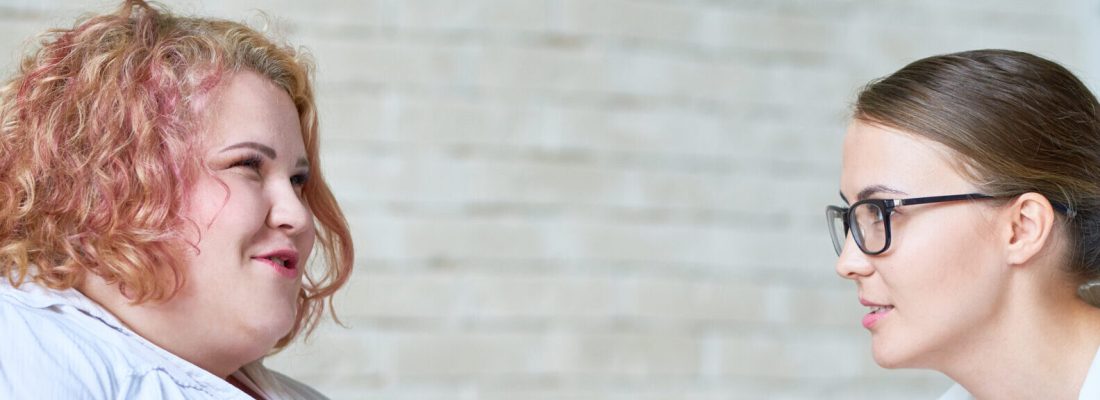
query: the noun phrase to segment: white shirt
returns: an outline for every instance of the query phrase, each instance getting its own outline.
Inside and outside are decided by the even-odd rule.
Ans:
[[[1100,399],[1100,350],[1099,348],[1088,371],[1084,382],[1079,393],[1078,400],[1091,400]],[[974,400],[975,398],[959,384],[955,384],[945,393],[938,400]]]
[[[246,394],[226,381],[157,346],[128,329],[108,311],[76,290],[55,291],[30,283],[24,283],[17,289],[11,286],[4,277],[0,277],[0,399],[251,399]],[[323,395],[305,385],[265,368],[260,360],[245,366],[233,375],[239,381],[267,399],[325,399]]]

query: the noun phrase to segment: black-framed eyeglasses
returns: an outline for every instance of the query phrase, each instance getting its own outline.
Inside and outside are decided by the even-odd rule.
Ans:
[[[968,200],[991,199],[995,197],[979,193],[937,196],[902,199],[867,199],[859,201],[846,208],[837,206],[828,206],[826,210],[826,216],[835,252],[840,255],[849,232],[851,232],[854,240],[861,251],[868,255],[877,255],[883,253],[889,248],[891,241],[890,216],[895,208],[902,206]]]

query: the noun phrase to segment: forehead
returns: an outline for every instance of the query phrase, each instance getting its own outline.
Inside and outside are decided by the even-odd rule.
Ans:
[[[242,71],[230,75],[209,104],[206,114],[206,124],[208,128],[204,140],[211,145],[243,141],[255,141],[274,146],[286,146],[292,149],[304,148],[300,122],[297,109],[287,92],[269,80],[252,71]]]
[[[970,191],[975,188],[958,170],[958,159],[954,152],[942,144],[920,136],[892,128],[857,120],[851,123],[845,135],[843,149],[840,191],[851,202],[856,201],[856,194],[868,187],[879,185],[895,189],[909,196],[924,196],[960,193],[964,191]]]

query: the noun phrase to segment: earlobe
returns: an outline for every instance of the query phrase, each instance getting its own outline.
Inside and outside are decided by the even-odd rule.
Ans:
[[[1007,245],[1007,261],[1013,265],[1022,265],[1034,260],[1038,256],[1052,243],[1055,213],[1051,204],[1046,197],[1034,192],[1030,192],[1021,195],[1006,205],[1010,227],[1010,233]]]

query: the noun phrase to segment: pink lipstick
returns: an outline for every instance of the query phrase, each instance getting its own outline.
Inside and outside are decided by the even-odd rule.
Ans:
[[[252,257],[252,259],[257,260],[267,265],[283,277],[294,279],[298,278],[298,252],[291,249],[283,249]]]
[[[894,308],[892,305],[883,305],[870,302],[861,298],[860,303],[864,306],[871,307],[871,311],[863,317],[862,324],[866,329],[870,329],[877,324],[880,320],[888,315]]]

